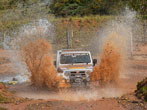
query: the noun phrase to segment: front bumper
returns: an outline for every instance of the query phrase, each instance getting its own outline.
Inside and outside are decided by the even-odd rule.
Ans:
[[[92,69],[74,69],[70,70],[64,70],[64,72],[62,73],[58,73],[58,75],[62,76],[64,78],[67,83],[83,83],[84,82],[85,83],[90,81],[90,77],[89,79],[90,74],[92,71]]]

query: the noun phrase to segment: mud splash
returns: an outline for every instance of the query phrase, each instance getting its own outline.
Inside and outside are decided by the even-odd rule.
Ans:
[[[45,86],[49,88],[54,88],[58,87],[58,86],[60,79],[61,78],[57,77],[57,73],[56,69],[53,64],[52,53],[52,49],[51,45],[44,40],[42,39],[34,41],[33,41],[24,46],[23,51],[23,57],[31,74],[31,80],[32,84],[38,87],[43,87]]]
[[[14,91],[12,90],[16,91],[16,96],[27,98],[39,99],[52,100],[56,100],[73,101],[85,101],[98,100],[105,97],[106,98],[119,97],[126,93],[126,88],[124,89],[118,87],[117,89],[114,85],[110,85],[106,87],[100,87],[88,89],[86,88],[63,89],[58,90],[60,91],[49,90],[45,88],[37,88],[33,86],[29,86],[31,85],[27,83],[24,84],[16,85],[12,88],[9,90]]]
[[[113,34],[115,33],[111,34],[108,38],[105,43],[102,51],[100,64],[95,66],[95,67],[92,73],[91,74],[91,81],[99,81],[100,84],[106,84],[111,82],[115,82],[114,83],[118,81],[121,68],[122,61],[121,52],[119,46],[117,45],[116,44],[113,40],[117,37],[117,34]]]

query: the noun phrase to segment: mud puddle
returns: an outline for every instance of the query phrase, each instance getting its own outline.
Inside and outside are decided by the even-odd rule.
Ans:
[[[19,78],[21,77],[20,76],[22,75],[18,74],[15,74],[8,73],[4,74],[0,74],[0,82],[2,82],[6,84],[11,81],[17,81],[19,83],[20,83],[24,80]],[[18,79],[19,79],[20,80],[18,80]]]
[[[14,91],[16,96],[22,97],[25,98],[38,99],[53,100],[57,100],[74,101],[91,100],[96,100],[104,98],[121,97],[119,96],[123,95],[125,90],[124,90],[121,88],[115,87],[111,85],[110,85],[106,87],[88,88],[89,87],[75,88],[60,89],[56,90],[58,89],[39,88],[35,87],[29,83],[24,83],[22,84],[18,84],[9,86],[9,91]]]

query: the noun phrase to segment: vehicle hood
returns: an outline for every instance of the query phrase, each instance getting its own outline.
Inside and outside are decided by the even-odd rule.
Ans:
[[[66,69],[67,71],[67,69],[70,70],[84,69],[93,69],[93,66],[91,65],[63,65],[65,66],[60,66],[61,69],[64,70]]]

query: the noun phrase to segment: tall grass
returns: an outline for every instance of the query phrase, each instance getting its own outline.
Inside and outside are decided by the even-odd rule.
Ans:
[[[90,15],[92,16],[77,17],[79,16],[73,17],[61,18],[57,18],[53,15],[48,14],[48,9],[47,11],[45,7],[36,8],[38,7],[31,7],[26,9],[24,8],[19,8],[0,11],[0,39],[2,43],[5,36],[6,35],[11,35],[15,31],[16,31],[22,26],[37,19],[43,18],[47,18],[54,26],[55,27],[54,36],[55,34],[54,38],[55,48],[66,48],[66,32],[69,31],[73,31],[72,44],[72,48],[76,48],[78,46],[83,46],[86,44],[87,46],[87,42],[84,41],[86,41],[91,37],[95,34],[99,27],[101,27],[105,21],[106,22],[108,20],[113,18],[113,16],[96,16]],[[88,39],[87,40],[83,40],[86,39]]]
[[[52,21],[54,24],[56,28],[55,33],[55,41],[57,45],[56,46],[57,49],[62,48],[67,48],[66,43],[67,41],[66,36],[67,32],[69,32],[71,37],[71,48],[77,48],[82,47],[80,48],[85,48],[89,46],[90,39],[92,39],[96,34],[99,28],[101,28],[104,24],[107,21],[113,18],[115,16],[100,16],[96,15],[98,16],[93,16],[77,17],[79,16],[75,17],[59,18],[54,19],[54,21]]]

